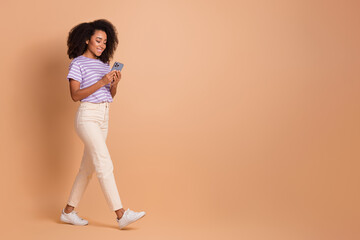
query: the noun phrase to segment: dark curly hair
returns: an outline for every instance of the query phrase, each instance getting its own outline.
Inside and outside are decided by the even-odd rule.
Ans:
[[[109,63],[110,59],[112,59],[115,50],[116,50],[118,43],[117,32],[115,27],[108,20],[104,19],[100,19],[92,22],[87,22],[78,24],[70,30],[67,42],[68,49],[67,53],[70,59],[76,58],[81,55],[86,51],[87,47],[86,40],[90,40],[91,36],[94,34],[95,30],[101,30],[105,32],[107,36],[106,48],[98,58],[100,60],[105,63]]]

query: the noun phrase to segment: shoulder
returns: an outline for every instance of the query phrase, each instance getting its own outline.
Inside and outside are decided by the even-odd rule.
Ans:
[[[72,60],[70,63],[70,64],[81,65],[85,62],[85,58],[84,60],[81,55],[77,57],[76,57],[73,59]]]
[[[78,58],[81,56],[77,57],[71,60],[70,65],[69,63],[69,68],[74,67],[80,67],[82,64],[81,58]]]

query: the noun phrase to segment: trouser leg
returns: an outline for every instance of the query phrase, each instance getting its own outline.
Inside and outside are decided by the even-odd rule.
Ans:
[[[68,201],[69,206],[77,207],[93,175],[94,169],[91,159],[86,148],[84,148],[84,150],[80,168],[74,182]]]
[[[77,131],[80,137],[84,144],[88,156],[92,163],[101,187],[107,201],[111,210],[117,210],[122,208],[122,204],[119,195],[114,176],[113,171],[113,165],[108,149],[106,145],[106,136],[107,130],[106,126],[102,127],[96,122],[90,121],[86,121],[77,125]]]

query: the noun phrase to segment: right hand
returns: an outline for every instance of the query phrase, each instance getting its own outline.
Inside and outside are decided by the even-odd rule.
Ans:
[[[112,82],[114,78],[116,73],[115,71],[112,71],[110,72],[103,76],[104,77],[100,80],[101,82],[104,86],[111,83]]]

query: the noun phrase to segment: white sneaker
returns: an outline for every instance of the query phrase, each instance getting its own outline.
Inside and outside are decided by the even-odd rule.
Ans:
[[[144,216],[145,216],[146,213],[144,211],[140,212],[135,212],[131,210],[128,208],[120,219],[121,220],[117,219],[117,223],[118,222],[120,229],[121,229],[134,222],[138,220]]]
[[[60,219],[62,222],[69,223],[75,225],[79,225],[83,226],[88,224],[88,221],[81,218],[77,215],[77,212],[73,211],[69,213],[68,214],[64,212],[64,208],[62,211],[62,213]]]

